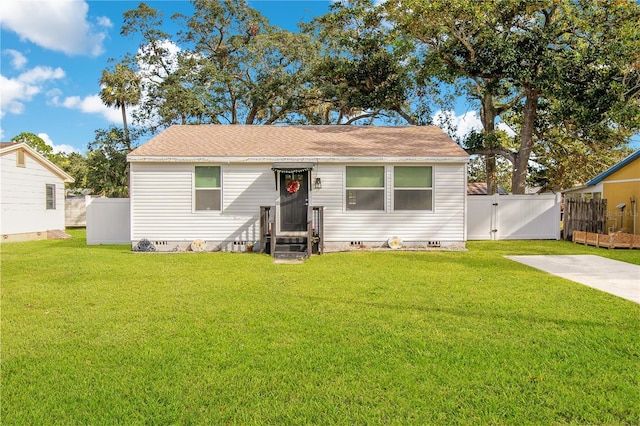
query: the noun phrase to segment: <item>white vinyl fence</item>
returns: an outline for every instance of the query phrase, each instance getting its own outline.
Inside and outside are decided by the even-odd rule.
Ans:
[[[86,197],[86,240],[88,245],[109,244],[130,244],[130,206],[128,198],[119,199],[113,198],[96,198]]]
[[[85,197],[75,197],[73,198],[66,198],[65,203],[65,227],[69,228],[82,227],[86,227],[86,201]]]
[[[536,239],[560,239],[561,199],[560,194],[544,194],[540,195],[514,195],[468,196],[467,223],[467,240]],[[130,210],[129,199],[92,198],[86,197],[86,215],[87,245],[105,244],[130,244]]]
[[[504,195],[482,196],[468,196],[467,223],[467,240],[493,240],[560,239],[561,201],[561,194],[541,194],[539,195]]]

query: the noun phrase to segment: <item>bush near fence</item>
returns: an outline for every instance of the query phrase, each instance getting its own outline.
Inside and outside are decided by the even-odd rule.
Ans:
[[[626,248],[631,249],[636,248],[640,249],[640,235],[636,235],[620,232],[608,234],[601,234],[582,231],[573,231],[573,242],[599,247],[614,248]]]

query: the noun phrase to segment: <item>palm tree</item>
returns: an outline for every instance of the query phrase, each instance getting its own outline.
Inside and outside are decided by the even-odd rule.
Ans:
[[[123,64],[116,64],[115,69],[112,74],[109,70],[103,70],[100,82],[101,88],[100,97],[104,104],[110,107],[120,108],[122,113],[123,125],[128,149],[131,150],[131,144],[126,117],[126,105],[135,105],[139,103],[141,96],[141,86],[139,76],[131,69]]]

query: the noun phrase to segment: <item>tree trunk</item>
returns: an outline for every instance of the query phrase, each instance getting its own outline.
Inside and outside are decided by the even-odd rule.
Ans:
[[[258,109],[254,104],[249,111],[249,112],[246,118],[245,123],[247,125],[254,124],[255,121],[258,113]]]
[[[123,101],[121,104],[121,108],[123,123],[123,125],[127,147],[128,151],[131,151],[131,144],[129,132],[127,123],[126,114],[125,104]]]
[[[523,113],[523,120],[520,138],[520,146],[518,151],[515,156],[514,166],[512,178],[512,190],[513,194],[524,194],[526,189],[526,180],[528,163],[533,146],[533,138],[535,122],[537,111],[538,102],[540,94],[539,90],[529,87],[525,88],[526,98]]]
[[[495,120],[497,115],[492,96],[489,91],[485,91],[481,101],[481,118],[485,139],[485,148],[489,149],[494,148],[495,130]],[[498,192],[496,164],[496,154],[485,155],[485,166],[487,185],[487,194],[492,195]]]

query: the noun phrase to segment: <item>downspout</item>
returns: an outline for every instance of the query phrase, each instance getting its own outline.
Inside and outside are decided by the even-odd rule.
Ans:
[[[464,168],[464,175],[463,198],[463,210],[464,214],[463,227],[463,233],[464,247],[466,248],[468,237],[468,228],[467,224],[468,220],[468,196],[467,192],[468,178],[468,162],[466,162]]]
[[[630,197],[630,202],[632,206],[631,212],[633,216],[633,234],[635,235],[637,231],[636,225],[637,215],[637,201],[634,197]]]

